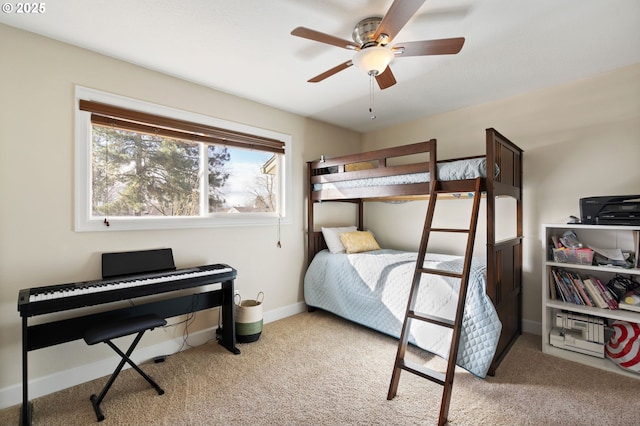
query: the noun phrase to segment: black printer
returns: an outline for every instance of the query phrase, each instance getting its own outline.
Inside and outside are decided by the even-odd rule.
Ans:
[[[640,226],[640,195],[628,195],[626,196],[603,196],[583,198],[580,199],[580,212],[582,224],[616,225]]]

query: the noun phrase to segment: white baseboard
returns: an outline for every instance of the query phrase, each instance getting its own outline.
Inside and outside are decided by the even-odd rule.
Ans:
[[[542,334],[542,326],[541,322],[532,321],[523,319],[522,324],[523,332],[539,335],[541,336]]]
[[[58,372],[45,376],[29,379],[29,398],[33,399],[111,374],[114,367],[120,359],[117,355],[103,360]],[[131,358],[138,364],[163,354],[175,353],[177,347],[182,347],[183,337],[173,339],[149,346],[136,349]],[[22,403],[22,384],[19,383],[0,389],[0,410]],[[297,314],[306,310],[306,306],[302,301],[295,304],[263,313],[263,319],[265,324]],[[204,344],[214,338],[216,325],[214,327],[196,332],[189,335],[189,346],[196,346]],[[130,368],[127,364],[124,368]]]
[[[307,310],[307,305],[303,302],[299,302],[295,304],[290,305],[277,309],[266,312],[264,312],[263,316],[264,324],[272,322],[303,312]]]

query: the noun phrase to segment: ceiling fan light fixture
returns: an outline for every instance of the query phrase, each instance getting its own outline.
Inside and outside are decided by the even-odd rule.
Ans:
[[[394,53],[390,49],[380,46],[372,46],[360,50],[353,56],[352,61],[355,66],[370,75],[377,75],[382,74],[394,57]]]

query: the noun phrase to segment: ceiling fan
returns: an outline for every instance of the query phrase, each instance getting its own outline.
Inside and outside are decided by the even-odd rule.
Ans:
[[[290,33],[295,36],[355,51],[353,58],[312,78],[308,82],[319,82],[343,70],[355,65],[376,79],[380,89],[385,89],[396,84],[396,80],[388,65],[397,57],[456,54],[460,51],[465,41],[463,37],[443,39],[418,41],[399,43],[391,47],[387,46],[426,0],[395,0],[392,4],[384,17],[368,17],[357,23],[352,34],[353,42],[307,28],[303,27],[297,27]]]

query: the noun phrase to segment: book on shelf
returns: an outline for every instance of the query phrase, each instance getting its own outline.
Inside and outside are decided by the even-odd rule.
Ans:
[[[595,284],[597,289],[601,292],[604,299],[607,303],[610,309],[618,309],[618,304],[616,300],[612,295],[608,288],[603,284],[601,280],[594,276],[590,276],[589,279]]]
[[[593,307],[594,303],[593,301],[586,291],[584,284],[582,280],[579,275],[575,273],[567,272],[572,280],[574,285],[578,291],[582,299],[583,303],[588,306]]]
[[[630,304],[623,301],[622,301],[618,303],[619,309],[631,311],[636,312],[640,312],[640,304]]]
[[[561,275],[561,271],[556,268],[552,268],[551,270],[557,290],[561,297],[562,301],[570,303],[577,303],[573,296],[566,283],[563,279]]]
[[[577,303],[573,293],[567,285],[567,282],[563,279],[562,275],[563,271],[558,268],[551,268],[551,273],[558,293],[562,301],[570,303]]]
[[[640,231],[636,230],[637,231],[633,231],[634,247],[634,257],[635,255],[634,263],[635,263],[634,267],[636,268],[640,268]]]
[[[596,307],[605,309],[609,307],[601,294],[599,290],[597,290],[595,286],[589,278],[582,280],[585,287],[589,293],[591,295]]]
[[[591,276],[581,276],[577,273],[572,271],[567,271],[561,268],[553,267],[550,270],[550,297],[555,300],[560,299],[565,302],[586,306],[594,307],[613,310],[618,309],[618,303],[609,290],[597,277]]]
[[[557,294],[558,292],[556,287],[556,283],[555,278],[553,272],[553,270],[549,270],[549,277],[548,281],[549,285],[550,297],[553,300],[557,300],[558,296]]]
[[[566,287],[571,295],[572,299],[573,299],[575,304],[586,305],[582,298],[576,286],[571,277],[567,271],[563,271],[560,275],[565,284]]]

